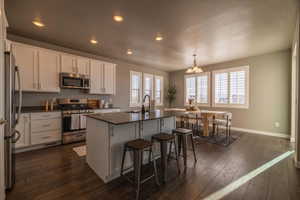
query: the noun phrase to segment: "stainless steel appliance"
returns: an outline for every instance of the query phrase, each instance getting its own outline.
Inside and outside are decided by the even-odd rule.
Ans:
[[[88,107],[88,103],[87,99],[59,99],[58,102],[59,106],[62,111],[62,132],[63,144],[67,144],[77,142],[84,141],[86,136],[86,119],[85,115],[93,113],[93,110]]]
[[[20,138],[20,134],[15,128],[19,121],[21,112],[22,102],[22,90],[20,77],[20,73],[17,66],[15,66],[15,60],[13,55],[9,52],[5,52],[5,118],[6,122],[5,127],[4,141],[5,165],[5,185],[6,189],[12,189],[15,181],[15,162],[14,149],[14,145],[18,140]]]
[[[71,73],[60,73],[60,87],[63,88],[80,89],[90,89],[90,80],[89,76],[79,74]]]

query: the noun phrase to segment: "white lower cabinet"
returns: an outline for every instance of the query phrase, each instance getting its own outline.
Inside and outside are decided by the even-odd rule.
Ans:
[[[21,117],[19,123],[16,128],[20,133],[21,135],[20,139],[16,142],[16,149],[19,149],[36,145],[52,143],[61,141],[62,137],[61,124],[61,112],[50,112],[48,113],[44,112],[39,113],[27,113],[21,114]]]
[[[30,146],[30,114],[26,113],[27,114],[21,114],[19,122],[17,126],[16,125],[16,130],[19,131],[20,135],[20,137],[18,141],[16,142],[15,146],[16,148],[20,148]]]
[[[49,143],[53,142],[60,141],[62,137],[61,128],[61,113],[59,112],[54,112],[50,113],[32,113],[31,116],[31,144],[33,145]]]

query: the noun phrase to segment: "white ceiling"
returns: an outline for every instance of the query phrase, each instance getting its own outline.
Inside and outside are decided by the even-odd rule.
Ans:
[[[123,60],[140,65],[152,66],[167,71],[171,71],[183,69],[192,64],[192,54],[197,53],[198,64],[205,65],[287,49],[291,47],[296,18],[297,9],[299,5],[298,0],[162,0],[158,1],[140,0],[131,0],[127,1],[121,0],[91,0],[87,1],[61,0],[53,0],[49,1],[33,0],[20,1],[16,0],[5,0],[6,12],[10,26],[9,32],[15,34],[99,55]],[[40,29],[33,26],[31,22],[34,18],[39,18],[46,24],[46,28]],[[124,23],[118,24],[111,19],[113,13],[119,13],[124,16]],[[164,41],[156,42],[154,38],[158,31],[163,35]],[[89,42],[93,36],[101,43],[97,46],[93,46]],[[126,53],[128,48],[132,49],[134,54],[129,57]]]

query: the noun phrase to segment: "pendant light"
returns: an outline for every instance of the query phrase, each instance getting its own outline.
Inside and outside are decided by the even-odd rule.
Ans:
[[[198,66],[197,67],[196,58],[196,54],[192,55],[194,56],[194,62],[193,66],[187,69],[186,72],[187,73],[199,73],[203,72],[202,68]]]

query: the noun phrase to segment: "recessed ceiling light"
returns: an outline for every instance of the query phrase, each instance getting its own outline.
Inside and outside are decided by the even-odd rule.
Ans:
[[[133,53],[131,49],[128,49],[127,52],[128,55],[132,55]]]
[[[123,17],[119,15],[115,15],[114,17],[113,15],[113,19],[117,22],[122,22],[123,21]]]
[[[163,37],[159,34],[158,33],[155,39],[157,41],[159,41],[163,40]]]
[[[32,23],[37,26],[40,27],[44,27],[45,26],[42,22],[38,21],[33,21]]]
[[[98,42],[97,40],[93,39],[92,40],[91,38],[90,43],[95,44],[99,43]]]

